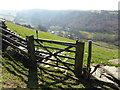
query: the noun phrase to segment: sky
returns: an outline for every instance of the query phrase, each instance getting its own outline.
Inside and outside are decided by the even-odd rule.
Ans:
[[[0,3],[0,10],[16,10],[31,9],[41,9],[56,10],[118,10],[118,4],[119,0],[1,0]]]

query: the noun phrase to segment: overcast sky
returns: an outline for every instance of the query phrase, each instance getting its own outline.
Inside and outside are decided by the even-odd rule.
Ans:
[[[30,9],[45,9],[60,10],[72,10],[70,9],[75,10],[118,10],[118,4],[119,0],[0,0],[0,9],[9,10],[15,10]]]

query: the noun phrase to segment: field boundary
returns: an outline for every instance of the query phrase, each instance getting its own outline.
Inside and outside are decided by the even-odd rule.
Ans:
[[[9,29],[0,27],[0,31],[1,29],[2,33],[0,33],[2,37],[2,51],[4,51],[8,46],[12,46],[15,50],[16,49],[22,53],[29,58],[30,62],[30,69],[35,70],[33,73],[31,70],[31,74],[32,72],[36,78],[32,82],[38,83],[37,82],[37,73],[34,72],[37,72],[37,62],[38,62],[55,67],[61,68],[72,71],[75,75],[78,78],[84,77],[82,78],[86,79],[90,79],[90,64],[92,53],[92,41],[89,41],[88,44],[88,57],[87,66],[85,69],[83,66],[84,54],[85,42],[83,41],[76,41],[76,43],[63,42],[59,41],[49,40],[34,38],[34,36],[33,35],[27,36],[26,35],[26,39],[23,39],[20,35],[16,34]],[[61,49],[61,48],[50,46],[46,46],[42,44],[45,43],[49,43],[63,46],[65,47]],[[73,57],[62,55],[59,54],[63,52],[67,52],[76,54],[75,55],[74,57]],[[67,58],[73,60],[74,60],[74,64],[72,63],[64,62],[59,58],[63,57],[61,58]],[[44,60],[50,60],[54,62],[56,62],[56,64],[50,64],[45,62],[41,62]],[[60,63],[62,64],[66,67],[61,67],[59,64]],[[57,60],[51,59],[49,58],[53,57]],[[41,48],[45,50],[37,49],[35,48]],[[71,50],[71,48],[75,48],[75,50]],[[71,65],[73,68],[72,70],[70,67]],[[54,52],[50,50],[55,50],[55,52]],[[44,58],[43,55],[41,54],[45,54]],[[31,86],[30,84],[29,86]]]

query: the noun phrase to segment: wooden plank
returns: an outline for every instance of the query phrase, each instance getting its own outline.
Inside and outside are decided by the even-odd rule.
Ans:
[[[76,58],[64,56],[60,55],[55,55],[57,56],[70,59],[76,60],[74,59]]]
[[[3,38],[14,44],[18,45],[16,46],[21,46],[25,48],[26,48],[28,47],[14,40],[9,37],[5,36],[7,35],[2,34],[2,38]]]
[[[66,50],[58,48],[46,46],[36,45],[36,44],[33,46],[40,47],[52,49],[59,50],[66,51],[74,53],[76,52],[72,50]]]
[[[70,70],[72,71],[72,69],[67,65],[69,64],[64,64],[66,63],[62,62],[60,58],[55,56],[58,62],[62,63],[62,64]]]
[[[74,72],[76,76],[77,78],[78,76],[78,78],[82,76],[82,72],[83,64],[84,50],[84,45],[85,43],[80,41],[76,41],[77,46],[76,49],[75,62],[75,67]]]
[[[14,48],[18,49],[19,50],[24,54],[28,56],[28,52],[27,54],[24,50],[22,50],[17,46],[16,46],[8,41],[4,39],[1,40],[4,42],[5,42]]]
[[[57,54],[67,50],[73,47],[71,46],[68,47],[62,50],[55,52],[54,55],[58,55]]]
[[[40,42],[36,41],[39,45],[41,47],[47,51],[51,54],[52,54],[52,52],[42,45]],[[35,44],[34,45],[35,47]]]
[[[66,62],[64,62],[63,63],[60,59],[61,62],[60,63],[62,62],[62,63],[72,66],[74,66],[74,64]],[[53,59],[52,59],[48,59],[46,60],[50,60],[56,62],[58,61]],[[38,56],[35,57],[46,59],[46,58]]]
[[[4,29],[1,30],[5,32],[6,32],[11,35],[25,42],[26,42],[26,40],[20,37],[19,37],[12,33]]]
[[[40,39],[35,39],[35,41],[45,42],[50,43],[58,44],[67,46],[71,46],[76,47],[76,44],[74,43],[63,42],[50,40]]]
[[[75,60],[75,58],[71,57],[69,57],[61,55],[55,55],[57,56],[65,58],[71,59]],[[42,51],[34,51],[39,53],[50,54],[48,52]]]

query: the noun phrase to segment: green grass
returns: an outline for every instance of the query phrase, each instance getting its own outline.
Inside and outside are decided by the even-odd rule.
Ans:
[[[116,64],[109,62],[109,60],[114,59],[118,59],[118,48],[113,45],[107,44],[108,43],[98,42],[93,42],[102,46],[108,46],[109,48],[102,47],[94,45],[93,44],[92,58],[91,63],[100,64],[106,64],[114,66],[120,66],[119,64]],[[26,35],[34,35],[36,38],[36,30],[27,28],[25,27],[10,23],[6,22],[8,23],[6,23],[8,27],[9,28],[13,31],[19,34],[24,38],[26,38]],[[74,42],[76,41],[72,40],[62,37],[52,34],[47,33],[45,32],[39,31],[39,38],[44,39],[55,40],[69,42],[73,42],[76,43]],[[86,64],[87,60],[88,46],[86,43],[85,49],[85,53],[84,64]],[[55,47],[64,48],[64,47],[60,45],[50,44],[46,44],[46,43],[44,44],[49,46],[50,45]],[[73,54],[69,53],[66,55],[70,56],[74,56]],[[108,49],[111,48],[113,49]]]
[[[74,89],[75,88],[94,88],[92,87],[110,88],[109,85],[110,84],[96,82],[93,81],[89,83],[85,82],[87,83],[82,82],[75,78],[75,77],[72,73],[68,71],[66,72],[65,70],[61,71],[60,69],[57,69],[53,67],[44,67],[47,65],[40,65],[41,69],[38,70],[39,78],[39,88],[58,88],[56,89],[70,88]],[[27,88],[28,74],[28,68],[25,67],[25,64],[22,63],[21,60],[25,60],[21,57],[15,58],[9,55],[9,58],[2,58],[3,66],[2,72],[3,80],[2,79],[3,84],[2,88]],[[94,45],[93,44],[92,53],[92,57],[91,64],[95,63],[96,64],[106,64],[116,66],[120,66],[120,65],[108,62],[112,59],[117,59],[118,57],[118,52],[117,47],[111,46],[109,46],[113,48],[111,49],[107,48]],[[8,23],[6,23],[8,27],[9,28],[13,31],[19,34],[24,38],[27,36],[25,35],[32,35],[36,36],[35,34],[35,30],[26,28],[21,26],[6,22]],[[65,38],[61,37],[51,34],[45,32],[39,31],[39,38],[45,39],[62,41],[69,42],[74,42],[76,41],[72,40]],[[88,45],[86,41],[85,49],[84,66],[85,66],[87,62],[88,50]],[[103,46],[108,44],[105,43],[99,42],[93,42],[95,43],[103,45]],[[71,53],[64,53],[65,55],[70,56],[75,56]],[[70,60],[66,60],[69,62],[74,63],[74,61]],[[59,45],[51,44],[53,45],[52,46],[56,47]],[[59,46],[60,48],[64,48],[63,46]],[[47,45],[52,45],[50,44],[48,44],[44,43]],[[14,54],[13,56],[15,56]],[[18,59],[20,60],[17,60]]]
[[[96,32],[82,31],[81,29],[80,33],[84,35],[87,39],[95,39],[95,37],[98,41],[99,39],[104,41],[104,38],[108,40],[109,39],[115,39],[116,38],[116,34],[112,33],[114,34],[108,33],[104,33]]]
[[[28,73],[28,69],[24,67],[25,66],[21,63],[15,60],[15,59],[11,57],[7,58],[6,57],[2,58],[2,88],[26,88],[27,84],[28,83],[26,83],[28,78],[27,77]]]
[[[14,24],[6,22],[8,23],[6,23],[8,27],[9,28],[13,31],[19,34],[24,38],[26,38],[26,35],[34,35],[36,39],[36,30],[27,28],[25,27]],[[65,38],[57,36],[58,35],[50,34],[45,32],[39,31],[38,36],[38,38],[45,39],[55,40],[64,41],[70,42],[74,42],[76,41]]]
[[[74,74],[69,72],[66,72],[66,70],[61,71],[60,69],[56,69],[52,67],[45,67],[44,65],[40,65],[38,69],[38,88],[44,89],[48,88],[46,89],[50,88],[59,90],[67,88],[73,89],[86,88],[93,88],[98,87],[102,89],[102,88],[105,89],[105,88],[108,89],[115,89],[110,87],[114,86],[116,85],[110,83],[102,82],[91,80],[90,82],[86,81],[84,81],[81,79],[79,79],[75,78]],[[14,50],[11,49],[11,51],[9,50],[7,54],[9,56],[2,58],[2,64],[3,62],[2,69],[2,88],[3,90],[5,89],[12,88],[16,88],[21,90],[23,88],[27,88],[28,80],[29,77],[28,68],[25,66],[29,64],[25,63],[27,64],[21,62],[22,59],[23,61],[23,58],[22,57],[16,58],[14,58],[15,54]]]

